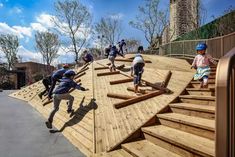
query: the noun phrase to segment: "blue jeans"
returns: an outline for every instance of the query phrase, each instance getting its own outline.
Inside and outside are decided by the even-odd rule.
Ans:
[[[143,71],[144,63],[138,63],[136,64],[135,64],[133,68],[134,72],[134,85],[139,85],[141,80]]]

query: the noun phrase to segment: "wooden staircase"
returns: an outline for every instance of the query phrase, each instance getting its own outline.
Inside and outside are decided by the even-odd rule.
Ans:
[[[209,87],[208,89],[199,89],[200,83],[196,81],[192,81],[186,89],[184,95],[180,95],[177,100],[173,103],[169,104],[168,109],[165,111],[156,115],[156,121],[155,125],[145,127],[141,127],[142,137],[136,141],[124,144],[121,145],[121,149],[106,153],[95,154],[95,156],[103,156],[126,157],[130,156],[147,157],[211,157],[215,156],[215,87],[215,81],[216,67],[212,67],[212,75],[210,76]]]

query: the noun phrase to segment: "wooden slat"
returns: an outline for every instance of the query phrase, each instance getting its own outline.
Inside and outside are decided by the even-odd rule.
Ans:
[[[114,107],[118,109],[119,108],[127,106],[141,101],[154,97],[160,95],[164,93],[164,91],[156,91],[154,92],[150,92],[152,93],[145,94],[141,96],[139,96],[135,98],[130,99],[119,103],[114,104]]]
[[[88,67],[87,67],[83,69],[76,73],[78,74],[75,75],[78,75],[88,70],[90,68]]]
[[[142,90],[144,89],[140,89],[139,88],[138,93],[145,94],[147,94],[152,92],[154,91]],[[133,87],[127,87],[127,90],[130,91],[134,92],[135,91]]]
[[[129,62],[132,62],[134,60],[130,59],[126,59],[116,58],[115,61]],[[146,64],[147,63],[152,63],[152,61],[148,60],[144,60]]]
[[[119,74],[121,72],[119,71],[115,71],[113,72],[109,72],[97,73],[97,76],[101,76],[112,75]]]
[[[109,69],[109,67],[96,67],[98,68],[94,68],[94,70],[98,70]]]
[[[119,84],[128,82],[132,82],[134,80],[132,78],[129,78],[125,79],[118,80],[112,81],[110,81],[110,85]]]
[[[126,100],[136,98],[135,96],[124,95],[112,93],[108,93],[107,96],[108,97],[120,99],[125,99]]]
[[[81,73],[74,77],[74,79],[80,78],[81,77],[86,74],[86,72],[82,72],[84,73]]]
[[[162,83],[162,87],[166,88],[170,80],[172,73],[173,72],[169,71],[168,72],[165,78],[164,77],[164,81]]]

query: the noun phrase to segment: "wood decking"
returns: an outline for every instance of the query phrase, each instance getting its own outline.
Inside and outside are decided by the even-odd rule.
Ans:
[[[146,64],[143,79],[154,84],[162,82],[169,71],[169,70],[173,73],[167,87],[174,93],[168,94],[164,94],[118,109],[114,108],[113,105],[124,100],[107,97],[107,93],[114,93],[129,96],[137,96],[134,92],[126,90],[129,87],[133,87],[133,82],[124,81],[123,83],[115,84],[110,84],[110,82],[129,78],[119,73],[112,75],[97,76],[98,73],[104,73],[109,72],[109,69],[101,67],[107,67],[108,60],[106,59],[95,62],[89,65],[85,75],[81,76],[81,82],[84,87],[89,88],[89,90],[84,92],[76,90],[71,93],[75,98],[74,104],[75,114],[71,118],[66,112],[66,104],[63,100],[55,117],[54,126],[63,133],[66,138],[88,156],[90,156],[95,153],[100,153],[114,150],[119,146],[127,139],[136,132],[158,113],[182,93],[189,83],[191,81],[194,71],[190,69],[190,65],[186,61],[178,59],[164,57],[144,55],[144,58],[153,62]],[[51,102],[47,106],[42,106],[42,102],[37,95],[39,91],[43,89],[42,84],[39,82],[37,87],[35,86],[29,90],[28,87],[10,95],[27,101],[43,115],[47,119],[53,105]],[[17,93],[21,93],[27,89],[29,91],[35,90],[30,99],[23,98]],[[124,70],[125,72],[132,63],[117,61],[116,64],[119,65],[125,64],[126,66]],[[127,152],[117,151],[121,154],[125,154]],[[28,96],[29,92],[25,92],[24,96]],[[149,87],[139,87],[142,89],[151,88]],[[162,151],[162,152],[167,150],[158,149]],[[94,102],[90,103],[93,98]],[[129,149],[127,145],[125,149]]]

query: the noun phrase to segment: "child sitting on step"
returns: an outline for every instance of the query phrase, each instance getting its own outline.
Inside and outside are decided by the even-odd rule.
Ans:
[[[134,91],[136,93],[138,93],[138,86],[139,86],[141,82],[141,78],[144,71],[143,67],[145,66],[145,62],[141,54],[142,51],[143,53],[143,46],[139,46],[138,49],[138,51],[132,63],[131,72],[131,76],[134,76]],[[134,71],[134,75],[133,74]]]
[[[74,111],[72,109],[74,98],[73,96],[69,94],[69,90],[72,88],[78,89],[84,91],[85,91],[85,88],[80,86],[82,85],[77,83],[73,81],[75,75],[76,75],[74,71],[70,70],[69,70],[64,73],[64,77],[59,81],[61,81],[60,83],[53,93],[54,93],[53,99],[54,107],[50,114],[47,122],[46,123],[47,128],[51,129],[52,127],[53,118],[55,114],[59,109],[59,107],[61,100],[68,100],[67,104],[68,106],[67,112],[70,113]]]
[[[201,83],[200,87],[203,88],[208,88],[208,78],[210,74],[211,69],[210,68],[210,62],[216,65],[217,63],[210,55],[206,53],[207,45],[204,43],[199,43],[196,47],[197,54],[193,61],[191,69],[192,68],[198,69],[195,75],[194,76],[194,80],[199,80]]]

